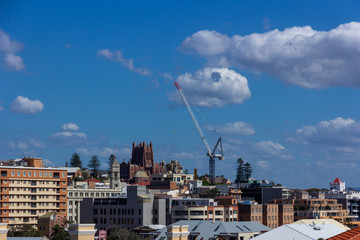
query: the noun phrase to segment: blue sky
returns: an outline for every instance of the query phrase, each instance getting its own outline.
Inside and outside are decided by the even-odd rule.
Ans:
[[[130,157],[132,142],[153,142],[156,161],[178,159],[191,173],[195,167],[203,174],[209,170],[206,151],[185,107],[181,103],[173,82],[180,82],[211,145],[215,143],[219,134],[223,138],[225,160],[216,164],[216,174],[235,178],[236,160],[239,156],[253,165],[255,177],[298,188],[327,187],[329,182],[338,177],[350,186],[359,187],[360,129],[360,115],[358,110],[360,78],[360,3],[356,1],[132,1],[125,2],[73,1],[49,2],[45,1],[0,1],[0,159],[4,160],[26,156],[40,157],[59,166],[64,165],[74,152],[78,152],[85,166],[93,154],[99,156],[104,169],[115,145],[118,159],[127,161]]]

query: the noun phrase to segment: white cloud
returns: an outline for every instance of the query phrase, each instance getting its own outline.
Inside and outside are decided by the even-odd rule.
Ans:
[[[126,59],[124,58],[121,50],[116,51],[115,53],[110,51],[109,49],[105,49],[101,50],[98,50],[98,56],[104,57],[109,60],[119,62],[129,70],[137,73],[141,75],[146,76],[151,75],[151,73],[148,69],[144,68],[137,68],[134,66],[133,59]]]
[[[47,159],[42,159],[44,166],[53,167],[55,167],[55,164],[51,161]]]
[[[79,128],[80,129],[76,124],[72,123],[68,123],[63,125],[62,124],[61,131],[53,134],[51,136],[52,139],[61,143],[72,145],[86,141],[88,139],[86,134],[83,132],[78,132]]]
[[[79,127],[74,123],[66,123],[68,124],[64,124],[61,128],[61,130],[66,131],[78,131],[79,129]]]
[[[14,70],[17,71],[19,71],[26,68],[22,58],[19,56],[17,56],[12,53],[6,53],[5,57],[4,58],[5,63]]]
[[[93,156],[95,155],[103,158],[107,158],[112,154],[114,154],[114,149],[108,147],[104,147],[100,148],[97,147],[93,148],[77,148],[76,151],[77,152],[82,155],[89,156]],[[120,162],[120,159],[129,159],[131,155],[132,151],[132,149],[127,147],[123,147],[119,149],[116,149],[116,156],[118,161]]]
[[[44,105],[40,100],[32,100],[26,97],[20,96],[18,96],[11,104],[11,108],[12,112],[19,113],[28,114],[32,114],[43,111]]]
[[[292,156],[286,148],[280,144],[269,140],[267,141],[263,141],[255,143],[253,143],[252,147],[253,151],[263,158],[273,158],[288,159],[292,159]]]
[[[269,162],[267,161],[257,161],[256,164],[257,166],[264,170],[268,170],[270,169]]]
[[[73,132],[66,131],[62,132],[59,132],[52,135],[53,138],[56,139],[68,139],[72,138],[87,139],[87,137],[85,133],[81,132]]]
[[[225,53],[233,44],[231,39],[226,35],[221,34],[215,31],[200,31],[195,33],[190,37],[186,38],[183,42],[180,48],[186,51],[189,50],[195,50],[199,55],[206,56],[216,56]]]
[[[360,142],[360,121],[356,121],[350,118],[345,119],[341,117],[339,117],[332,120],[319,122],[316,126],[305,126],[297,130],[292,134],[288,138],[288,140],[294,142],[304,144],[316,143],[317,144],[337,146],[341,146],[358,145]]]
[[[204,128],[209,131],[217,130],[215,131],[219,133],[219,134],[226,135],[254,135],[255,133],[255,131],[251,124],[246,123],[241,121],[236,121],[238,122],[224,124],[222,125],[206,125]]]
[[[0,57],[11,71],[12,70],[18,71],[26,68],[22,58],[18,56],[14,54],[22,50],[23,46],[23,44],[21,44],[16,41],[10,39],[10,35],[5,32],[1,29],[0,30]]]
[[[234,71],[226,68],[206,68],[191,74],[193,73],[186,73],[178,76],[177,80],[184,90],[186,95],[193,105],[205,107],[222,107],[228,104],[240,104],[251,96],[248,86],[247,79]],[[170,100],[180,102],[179,93],[176,91],[169,95]]]
[[[243,68],[252,70],[255,72],[264,72],[280,79],[286,82],[307,88],[321,88],[337,86],[360,87],[360,68],[358,67],[360,63],[360,22],[351,22],[349,23],[340,25],[336,28],[329,31],[318,31],[314,30],[309,26],[288,28],[282,31],[277,29],[260,34],[256,33],[245,36],[235,35],[231,37],[214,31],[203,30],[193,34],[191,37],[186,38],[182,44],[181,49],[187,52],[193,52],[198,54],[207,58],[209,62],[215,66],[230,66]]]
[[[41,141],[37,139],[31,138],[30,139],[22,140],[16,140],[10,141],[9,146],[14,149],[18,149],[25,150],[31,148],[46,148],[46,145]]]

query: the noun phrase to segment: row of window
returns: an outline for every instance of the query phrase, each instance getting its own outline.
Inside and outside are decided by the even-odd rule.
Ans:
[[[109,224],[121,224],[126,225],[124,224],[131,225],[129,224],[134,225],[134,218],[109,218]],[[94,223],[97,224],[107,224],[107,218],[99,218],[99,220],[98,222],[98,218],[94,218]],[[138,224],[141,225],[142,223],[141,218],[138,218]]]
[[[50,189],[50,191],[54,191],[56,192],[57,190],[57,188],[26,188],[27,187],[20,188],[22,187],[14,188],[12,187],[8,189],[11,191],[37,191],[35,190],[42,191],[49,191],[49,190]],[[3,191],[7,191],[8,188],[4,187],[5,188],[1,188],[1,192]],[[66,191],[65,187],[63,190],[64,191]]]
[[[115,196],[116,194],[117,193],[112,193],[106,192],[108,193],[100,192],[102,193],[96,192],[97,193],[92,192],[88,192],[82,193],[84,192],[77,193],[79,192],[74,192],[74,193],[69,191],[69,197],[74,197],[72,196],[78,197],[78,196],[82,197],[86,196],[84,197],[95,197],[93,196],[97,197],[101,197],[99,196],[104,197]]]
[[[41,171],[23,170],[11,170],[11,176],[16,176],[20,177],[20,176],[24,177],[28,176],[29,177],[33,177],[31,176],[37,177],[37,175],[40,177],[56,177],[58,178],[60,173],[59,172],[45,171]],[[65,178],[66,174],[65,172],[62,172],[62,177]],[[5,175],[5,171],[3,171],[2,171],[2,175],[4,173]]]
[[[109,209],[109,214],[112,215],[134,215],[134,209],[117,209],[117,212],[116,209]],[[107,209],[99,209],[99,212],[98,209],[93,209],[94,215],[101,214],[107,215]],[[142,210],[140,209],[138,209],[138,214],[141,215]]]

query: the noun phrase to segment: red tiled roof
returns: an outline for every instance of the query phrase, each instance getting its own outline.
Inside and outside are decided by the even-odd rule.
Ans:
[[[83,181],[88,182],[95,182],[99,183],[102,182],[98,180],[93,178],[89,178]]]
[[[356,227],[358,228],[355,228],[334,236],[330,238],[327,239],[330,240],[360,240],[360,227]]]
[[[341,183],[340,179],[338,178],[337,178],[332,182],[335,183]]]

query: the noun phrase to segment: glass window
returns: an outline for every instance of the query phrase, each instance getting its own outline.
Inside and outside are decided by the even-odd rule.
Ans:
[[[18,171],[17,175],[20,176],[21,175],[21,171]]]
[[[28,174],[28,176],[31,176],[31,171],[29,171]]]
[[[35,170],[34,173],[35,178],[37,175]]]
[[[13,176],[15,175],[15,171],[13,169],[11,172],[12,177]]]
[[[26,176],[26,171],[23,171],[23,176]]]
[[[39,172],[39,176],[42,177],[42,172]]]

